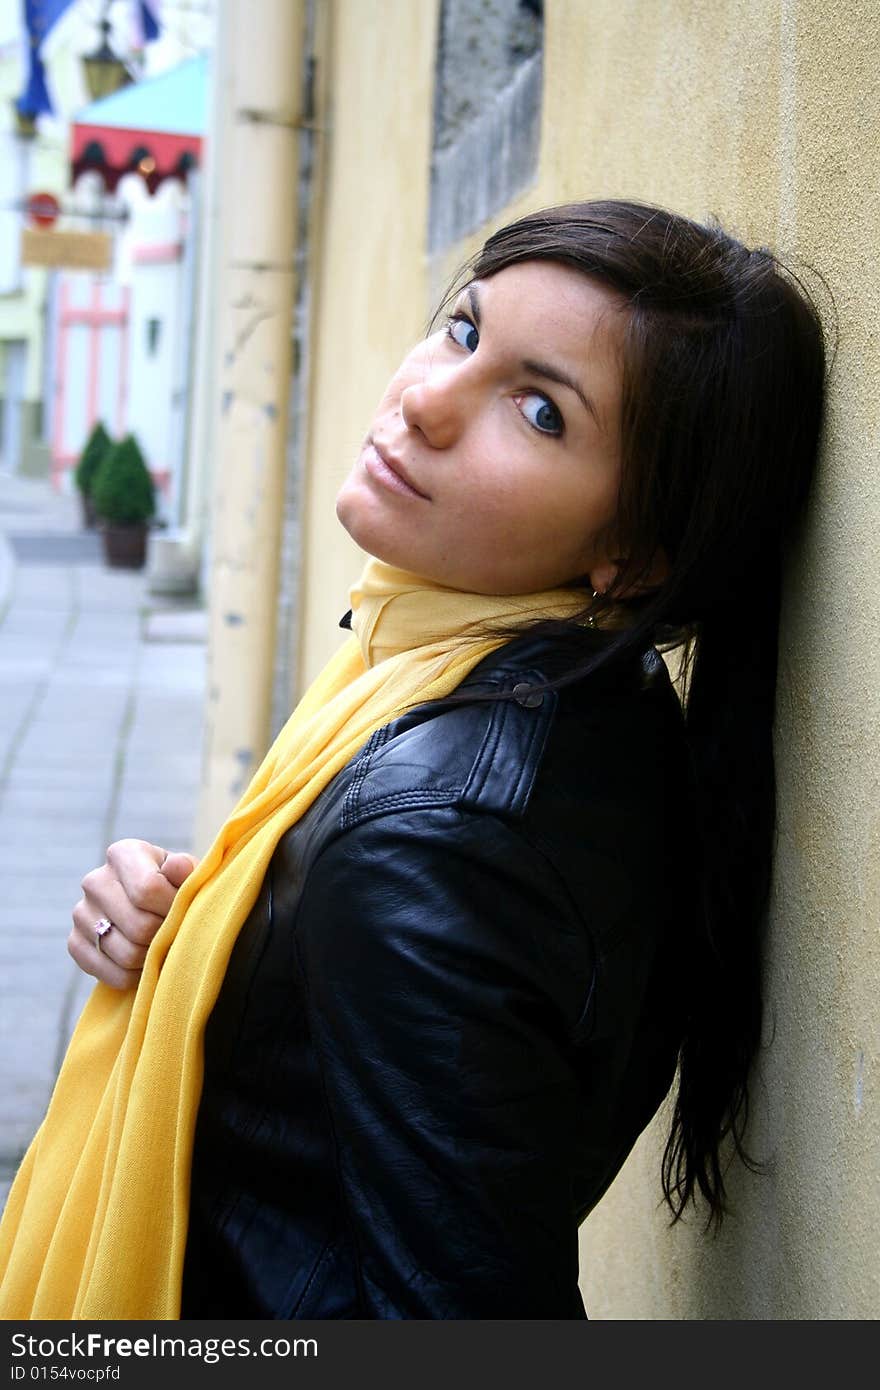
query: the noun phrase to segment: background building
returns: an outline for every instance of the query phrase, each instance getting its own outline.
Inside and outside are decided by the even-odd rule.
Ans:
[[[64,486],[93,424],[100,418],[115,437],[134,432],[163,495],[164,516],[178,518],[194,351],[193,326],[197,263],[198,192],[207,99],[207,63],[197,57],[131,85],[78,111],[71,128],[68,162],[73,204],[113,236],[113,262],[108,274],[69,269],[56,271],[49,293],[55,344],[52,356],[52,471],[57,485]]]
[[[51,474],[56,487],[71,487],[71,470],[95,421],[102,418],[112,435],[135,432],[160,488],[160,514],[167,523],[183,519],[186,439],[193,369],[192,312],[196,290],[199,169],[207,99],[207,53],[213,38],[214,0],[150,0],[105,0],[101,7],[79,0],[0,0],[0,333],[0,466],[8,472]],[[60,251],[54,232],[107,235],[111,249],[107,265],[98,271],[79,262],[80,249]],[[25,205],[38,192],[56,198],[59,214],[39,246],[23,247],[23,234],[35,224]],[[89,81],[109,92],[122,80],[122,89],[90,102]],[[88,66],[101,51],[110,58],[96,80]]]

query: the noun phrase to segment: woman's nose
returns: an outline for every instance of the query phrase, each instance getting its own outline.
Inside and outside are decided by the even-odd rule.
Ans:
[[[423,381],[409,385],[401,392],[400,405],[403,420],[408,429],[420,432],[431,447],[439,449],[446,448],[456,442],[464,426],[468,407],[468,392],[459,369],[448,370],[433,370]]]

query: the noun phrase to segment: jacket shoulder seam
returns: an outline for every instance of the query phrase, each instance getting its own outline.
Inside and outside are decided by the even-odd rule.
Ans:
[[[457,802],[518,817],[525,811],[557,705],[556,691],[544,692],[541,707],[527,709],[513,708],[507,698],[492,703],[482,732],[473,740],[477,745],[460,784],[451,787],[446,779],[441,785],[405,789],[373,797],[363,793],[376,756],[390,739],[394,721],[375,731],[357,757],[350,786],[344,798],[339,824],[343,830],[390,808],[448,806]],[[517,767],[505,789],[495,776],[498,751],[509,727],[514,728],[518,743]],[[537,671],[518,670],[510,677],[518,681],[543,679]],[[443,768],[435,758],[428,766],[432,776],[443,777]],[[439,713],[468,709],[465,704],[449,707]],[[522,727],[517,730],[514,722],[518,715]]]
[[[370,736],[366,744],[357,757],[351,784],[346,794],[343,804],[340,823],[344,828],[356,819],[356,809],[362,787],[368,773],[374,752],[386,742],[389,736],[390,724],[386,724],[375,730]]]

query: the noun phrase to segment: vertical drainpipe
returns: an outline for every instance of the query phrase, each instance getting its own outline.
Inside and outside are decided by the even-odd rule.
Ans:
[[[324,0],[303,0],[303,20],[302,123],[298,183],[298,216],[293,335],[293,364],[288,441],[288,463],[284,521],[282,529],[281,582],[279,587],[277,649],[271,720],[272,736],[283,727],[296,701],[299,674],[297,661],[302,629],[301,536],[304,505],[305,460],[308,447],[308,400],[310,391],[313,273],[313,253],[320,210],[321,165],[324,97],[318,77],[318,47],[326,50],[328,17],[326,9],[319,15],[316,9]]]
[[[249,781],[269,742],[291,365],[291,324],[293,308],[303,29],[303,0],[220,0],[218,80],[224,84],[226,147],[215,152],[219,170],[221,236],[212,279],[217,311],[212,433],[214,449],[212,519],[210,540],[208,666],[202,781],[194,838],[196,850],[202,854]]]

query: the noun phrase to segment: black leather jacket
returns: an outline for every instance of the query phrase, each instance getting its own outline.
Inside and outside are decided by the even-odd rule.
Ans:
[[[678,970],[683,950],[682,900],[687,898],[687,759],[678,700],[657,652],[539,699],[527,687],[545,675],[548,640],[524,637],[490,654],[460,688],[518,692],[518,700],[421,707],[378,731],[279,843],[256,905],[242,930],[207,1031],[205,1080],[197,1125],[181,1316],[323,1319],[584,1318],[578,1283],[577,1227],[606,1188],[671,1084],[681,1029]]]

